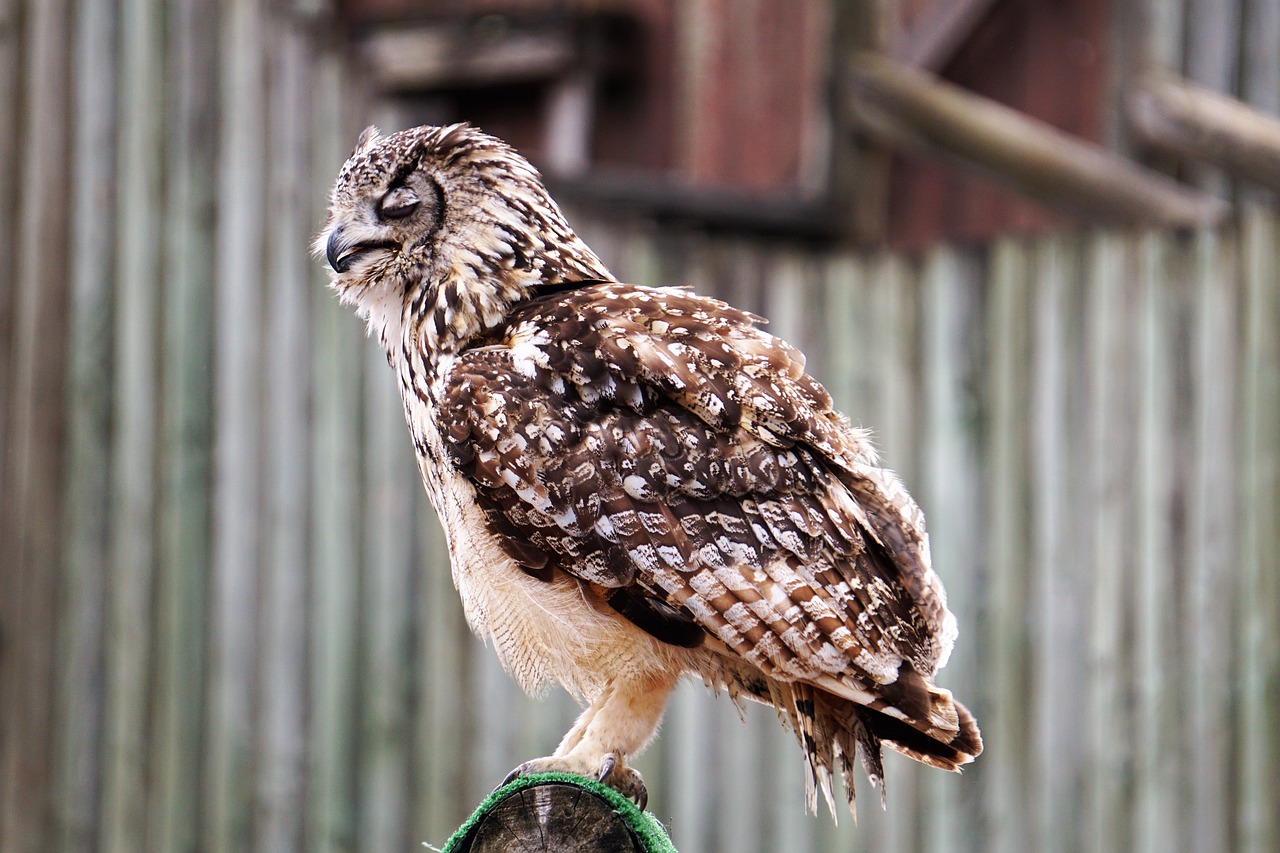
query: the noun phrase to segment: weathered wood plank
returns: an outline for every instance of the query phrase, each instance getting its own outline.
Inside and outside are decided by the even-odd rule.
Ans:
[[[258,753],[264,765],[257,774],[255,844],[263,852],[303,850],[307,731],[305,666],[308,587],[307,556],[308,422],[309,390],[306,379],[311,341],[307,330],[311,265],[299,248],[309,245],[313,224],[303,216],[310,207],[310,181],[306,169],[310,130],[307,109],[310,70],[304,34],[282,17],[267,21],[267,37],[273,46],[267,71],[267,175],[263,203],[267,207],[265,355],[265,509],[268,521],[259,604],[260,651],[258,657]]]
[[[1030,452],[1027,419],[1030,389],[1030,290],[1025,284],[1033,280],[1022,245],[1001,241],[992,248],[987,320],[987,402],[990,439],[987,454],[987,537],[990,544],[989,560],[991,625],[986,665],[992,673],[988,717],[981,722],[987,735],[982,758],[990,783],[991,849],[1008,853],[1035,848],[1033,833],[1037,815],[1031,806],[1035,783],[1025,757],[1035,753],[1030,730],[1031,707],[1026,694],[1034,683],[1030,668],[1035,647],[1026,618],[1029,592],[1028,561],[1031,552],[1029,503],[1031,492],[1027,476]]]
[[[386,367],[385,356],[370,344],[363,355],[367,373],[365,388],[366,434],[367,448],[362,512],[365,520],[364,563],[360,593],[361,650],[359,691],[361,698],[358,763],[359,849],[372,851],[408,848],[407,819],[408,748],[411,742],[407,715],[408,677],[412,602],[405,597],[411,585],[406,574],[417,570],[413,564],[414,490],[422,486],[405,474],[414,470],[412,453],[404,423],[396,378]],[[479,701],[490,703],[492,697],[478,697]],[[476,704],[476,712],[483,713],[483,705]]]
[[[352,323],[350,313],[322,283],[324,276],[318,265],[304,273],[309,282],[313,427],[310,464],[312,572],[308,658],[311,663],[310,728],[306,850],[327,853],[357,850],[358,831],[355,794],[357,683],[359,630],[358,605],[361,524],[360,500],[364,348],[369,346],[358,323]],[[337,129],[344,125],[343,107],[351,102],[343,88],[340,57],[326,52],[316,60],[310,104],[315,125],[336,129],[313,142],[311,187],[324,186],[348,155],[352,144]],[[308,198],[311,226],[323,221],[325,199]]]
[[[1280,115],[1280,40],[1271,36],[1280,30],[1280,0],[1248,0],[1243,10],[1245,24],[1241,36],[1239,98],[1252,107],[1273,116]],[[1242,201],[1266,204],[1275,200],[1275,192],[1248,187],[1242,190]]]
[[[221,114],[238,118],[220,124],[216,229],[215,354],[213,364],[215,388],[213,519],[214,539],[210,585],[210,642],[207,686],[208,730],[204,745],[205,807],[202,838],[205,848],[220,853],[253,849],[252,784],[255,719],[253,689],[258,630],[258,589],[263,529],[261,490],[262,332],[262,310],[265,209],[260,192],[265,184],[265,85],[263,65],[267,48],[258,0],[234,0],[224,5],[218,41],[227,47],[220,64],[219,101]]]
[[[1088,775],[1083,783],[1087,791],[1081,836],[1084,849],[1099,850],[1129,845],[1131,836],[1130,731],[1128,727],[1130,678],[1128,615],[1131,525],[1128,496],[1135,454],[1132,431],[1126,426],[1134,422],[1132,389],[1129,381],[1133,336],[1129,328],[1134,291],[1126,244],[1118,237],[1097,234],[1089,241],[1086,302],[1089,396],[1085,404],[1088,419],[1081,425],[1087,450],[1089,486],[1082,493],[1090,531],[1088,544],[1081,552],[1094,569],[1086,615],[1088,635]]]
[[[1183,636],[1195,637],[1190,649],[1185,759],[1195,770],[1190,775],[1188,850],[1234,849],[1229,818],[1231,797],[1232,672],[1229,662],[1234,656],[1233,625],[1237,623],[1239,543],[1232,529],[1240,513],[1234,471],[1240,433],[1240,386],[1223,379],[1239,374],[1236,345],[1240,298],[1237,234],[1204,232],[1195,235],[1194,256],[1195,314],[1192,345],[1194,459],[1188,517],[1190,559]]]
[[[54,648],[62,542],[63,408],[65,401],[67,311],[70,231],[65,200],[72,192],[66,115],[70,112],[70,4],[64,0],[27,6],[8,20],[23,48],[11,68],[20,82],[23,94],[12,101],[15,123],[5,144],[16,156],[17,175],[8,188],[17,191],[0,202],[10,208],[4,223],[13,229],[4,246],[16,256],[4,272],[14,277],[4,289],[6,346],[0,365],[4,378],[0,470],[0,580],[3,584],[0,625],[4,635],[4,653],[0,658],[0,728],[17,733],[0,741],[0,792],[8,792],[0,804],[0,848],[21,853],[46,849],[52,841],[50,814],[54,767],[53,701],[55,686]]]
[[[171,5],[166,39],[167,62],[165,202],[164,239],[156,248],[162,255],[162,314],[158,461],[155,678],[151,711],[155,724],[150,746],[154,782],[148,806],[148,839],[158,849],[194,849],[198,840],[201,799],[199,772],[208,607],[206,597],[210,564],[210,490],[212,471],[212,325],[214,278],[213,238],[208,227],[214,205],[215,175],[206,165],[215,159],[215,94],[206,83],[215,67],[217,42],[207,36],[216,26],[216,8],[191,0]]]
[[[1276,247],[1280,242],[1280,225],[1272,212],[1250,207],[1243,216],[1241,242],[1244,289],[1244,341],[1242,357],[1242,525],[1243,549],[1240,587],[1242,608],[1238,639],[1241,662],[1239,687],[1238,752],[1240,759],[1236,809],[1237,849],[1251,853],[1272,849],[1280,842],[1280,818],[1273,795],[1280,789],[1280,661],[1280,580],[1274,567],[1280,564],[1280,462],[1280,313],[1280,292],[1275,285],[1280,273]]]
[[[418,545],[420,581],[419,619],[423,685],[418,689],[424,705],[418,715],[415,801],[413,805],[417,816],[413,840],[439,843],[457,827],[474,804],[473,790],[487,783],[490,789],[502,778],[459,784],[472,760],[469,744],[476,733],[467,731],[467,715],[459,714],[451,685],[464,685],[471,674],[471,653],[484,654],[465,625],[461,605],[451,579],[448,552],[439,520],[426,508],[418,513]],[[510,758],[513,765],[534,755]],[[446,768],[459,768],[451,774]]]
[[[697,853],[715,848],[710,808],[715,799],[714,789],[702,783],[716,766],[715,762],[718,745],[711,719],[712,714],[705,688],[691,681],[685,681],[674,692],[666,717],[663,736],[658,745],[665,754],[666,763],[671,767],[672,790],[665,793],[666,799],[665,815],[678,846],[685,853]]]
[[[1248,0],[1242,11],[1245,23],[1241,39],[1241,45],[1239,97],[1255,108],[1273,115],[1280,114],[1280,41],[1271,36],[1280,30],[1280,0]]]
[[[102,784],[99,773],[104,709],[103,678],[111,482],[105,461],[110,457],[112,394],[111,360],[114,272],[110,262],[116,238],[115,215],[116,19],[115,3],[95,3],[84,7],[75,28],[76,150],[81,151],[75,185],[75,239],[71,262],[71,287],[68,366],[67,439],[67,493],[64,509],[66,539],[56,657],[63,662],[55,708],[57,718],[56,848],[61,852],[97,850]]]
[[[12,108],[0,111],[0,201],[0,256],[0,340],[4,345],[5,360],[9,359],[17,308],[16,244],[17,234],[16,222],[20,210],[18,190],[20,146],[22,127],[20,109]],[[25,90],[26,82],[21,73],[24,42],[20,16],[24,0],[0,0],[0,102],[17,106]],[[0,448],[9,446],[12,377],[8,368],[0,370]],[[0,464],[0,492],[5,490],[9,475],[6,465]]]
[[[1033,382],[1033,476],[1037,479],[1033,556],[1036,573],[1032,621],[1046,637],[1038,651],[1035,721],[1038,754],[1036,760],[1040,796],[1039,829],[1044,850],[1084,850],[1077,816],[1083,809],[1082,785],[1085,769],[1087,697],[1078,687],[1085,682],[1086,661],[1079,651],[1087,646],[1086,601],[1090,581],[1087,563],[1080,558],[1079,543],[1086,539],[1086,519],[1082,510],[1087,459],[1079,437],[1081,413],[1085,401],[1083,306],[1080,241],[1075,237],[1045,241],[1036,260],[1037,302],[1035,308],[1036,367]]]
[[[147,806],[150,795],[149,754],[153,627],[150,603],[155,591],[156,447],[159,399],[157,350],[161,300],[159,288],[164,200],[161,168],[163,144],[161,117],[164,109],[163,34],[157,5],[149,0],[131,0],[122,4],[121,37],[130,48],[121,55],[119,218],[121,223],[117,267],[115,359],[118,369],[113,416],[110,609],[107,630],[107,722],[104,760],[103,849],[110,851],[138,850],[147,846]]]
[[[1173,710],[1171,691],[1175,663],[1171,643],[1176,635],[1172,611],[1174,591],[1170,570],[1172,527],[1167,511],[1172,497],[1170,422],[1173,409],[1172,343],[1168,334],[1172,329],[1172,299],[1163,276],[1167,269],[1167,244],[1156,236],[1143,236],[1140,248],[1138,326],[1132,330],[1139,338],[1138,363],[1141,379],[1138,423],[1138,463],[1135,496],[1138,502],[1136,572],[1134,578],[1137,589],[1134,614],[1137,693],[1136,790],[1137,850],[1157,851],[1177,849],[1179,830],[1170,819],[1177,809],[1176,751],[1169,712]]]
[[[981,706],[973,707],[980,676],[980,648],[975,641],[982,593],[981,563],[984,544],[979,540],[981,504],[980,453],[975,395],[982,354],[979,324],[974,321],[983,311],[979,291],[980,272],[971,253],[944,247],[927,254],[921,280],[921,349],[922,395],[921,478],[913,490],[928,519],[932,563],[948,592],[948,604],[962,627],[962,637],[938,681],[955,689],[961,702],[967,703],[981,721]],[[977,808],[980,781],[969,776],[961,786],[951,774],[929,775],[925,839],[927,849],[942,851],[977,842],[982,816]]]

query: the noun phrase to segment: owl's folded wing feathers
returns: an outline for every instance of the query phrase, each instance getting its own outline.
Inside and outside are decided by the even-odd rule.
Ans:
[[[443,417],[453,463],[472,480],[491,526],[523,569],[544,578],[563,571],[595,586],[621,615],[668,643],[694,647],[708,634],[771,678],[813,683],[920,727],[930,721],[912,719],[912,676],[930,678],[946,659],[956,628],[931,568],[921,514],[894,476],[878,467],[866,438],[831,408],[830,396],[805,370],[801,353],[754,326],[759,318],[686,291],[601,284],[531,302],[485,345],[461,353],[451,371]]]

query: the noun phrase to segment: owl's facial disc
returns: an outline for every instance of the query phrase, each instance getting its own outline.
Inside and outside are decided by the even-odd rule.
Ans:
[[[339,274],[346,274],[361,260],[380,252],[399,254],[424,244],[439,226],[443,204],[442,194],[436,182],[419,172],[415,171],[393,180],[387,189],[375,197],[368,199],[331,226],[325,246],[325,254],[331,268]]]

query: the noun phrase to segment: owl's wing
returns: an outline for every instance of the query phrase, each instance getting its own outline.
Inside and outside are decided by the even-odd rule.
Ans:
[[[668,642],[695,646],[707,632],[769,675],[788,680],[834,679],[867,691],[871,703],[896,680],[903,665],[930,677],[949,653],[955,626],[931,569],[920,513],[893,476],[877,467],[865,439],[835,412],[825,390],[804,372],[800,352],[756,328],[754,316],[685,291],[605,284],[537,301],[521,309],[491,344],[461,353],[452,369],[442,417],[452,461],[473,483],[490,524],[516,562],[536,576],[563,571],[597,587],[619,613]]]

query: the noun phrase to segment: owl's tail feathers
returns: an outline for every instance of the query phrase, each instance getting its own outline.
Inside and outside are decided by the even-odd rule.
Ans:
[[[958,772],[962,765],[969,763],[981,753],[983,748],[982,739],[973,715],[947,691],[934,687],[931,696],[933,703],[927,722],[918,720],[907,721],[870,707],[859,707],[858,714],[861,722],[877,740],[911,758],[937,768]],[[945,725],[929,725],[939,720],[946,720]]]
[[[880,789],[882,809],[886,798],[881,746],[886,746],[933,767],[955,771],[982,752],[982,740],[973,715],[947,691],[926,682],[927,705],[918,706],[922,714],[901,720],[901,710],[887,704],[877,709],[803,682],[771,682],[774,705],[795,733],[804,752],[806,773],[806,800],[810,811],[817,813],[817,790],[821,790],[834,818],[836,814],[832,785],[833,773],[838,770],[846,788],[848,808],[856,821],[854,765],[858,757],[871,784]]]

